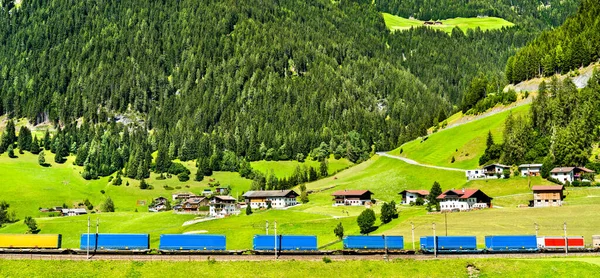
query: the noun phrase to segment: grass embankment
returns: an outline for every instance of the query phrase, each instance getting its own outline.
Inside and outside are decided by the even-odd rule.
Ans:
[[[211,277],[479,277],[595,277],[600,270],[599,260],[596,256],[588,258],[526,259],[462,259],[419,261],[409,259],[388,261],[349,261],[325,263],[320,261],[270,261],[250,262],[246,261],[232,262],[170,262],[94,261],[90,262],[76,261],[54,261],[0,260],[0,276],[7,277],[158,277],[179,276],[185,273],[199,273]]]
[[[450,34],[453,28],[458,27],[465,33],[468,29],[474,29],[478,27],[482,30],[489,30],[500,29],[503,27],[512,27],[514,24],[501,18],[493,17],[485,17],[483,18],[456,18],[441,20],[442,25],[431,25],[427,27],[441,30]],[[387,13],[383,13],[384,20],[388,28],[393,31],[411,29],[409,28],[424,26],[424,21],[413,19],[409,19],[393,15]]]
[[[259,161],[251,162],[251,167],[255,170],[266,174],[272,171],[279,178],[290,177],[298,166],[303,167],[311,167],[315,168],[318,172],[320,168],[320,161],[307,160],[303,163],[296,161],[267,161],[263,160]],[[328,173],[333,174],[339,171],[349,167],[354,164],[348,160],[344,158],[338,160],[334,159],[333,155],[327,160],[328,164]]]
[[[390,152],[390,154],[399,155],[409,158],[421,163],[433,165],[465,169],[473,169],[478,167],[480,157],[483,153],[486,147],[486,140],[488,131],[491,131],[496,143],[501,143],[505,119],[511,113],[515,116],[524,115],[528,113],[530,105],[524,105],[497,114],[435,133],[428,136],[426,140],[420,138],[406,143],[400,147]],[[453,156],[456,162],[451,162]]]

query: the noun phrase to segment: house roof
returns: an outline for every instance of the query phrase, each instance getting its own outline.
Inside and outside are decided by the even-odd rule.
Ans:
[[[443,193],[436,198],[439,199],[443,199],[447,197],[447,195],[457,195],[459,199],[467,199],[471,197],[477,193],[477,192],[481,192],[483,194],[487,196],[487,195],[478,189],[462,189],[460,190],[448,190]]]
[[[520,167],[518,168],[540,168],[544,165],[542,164],[522,164],[518,166]]]
[[[540,185],[538,186],[533,186],[532,189],[533,191],[537,191],[554,190],[562,190],[565,188],[561,185]]]
[[[219,199],[225,201],[235,201],[236,199],[234,197],[230,196],[216,196],[213,198]]]
[[[368,190],[339,190],[341,191],[337,191],[331,194],[333,196],[361,196],[368,193],[369,194],[374,194]]]
[[[201,197],[193,197],[188,199],[183,203],[185,203],[196,204],[201,202],[207,198]]]
[[[594,171],[585,167],[574,167],[581,170],[585,172],[592,173],[594,173]]]
[[[265,190],[263,191],[249,191],[244,194],[243,193],[243,197],[252,198],[252,197],[256,198],[267,197],[285,197],[291,194],[298,196],[298,195],[295,191],[291,190]]]
[[[427,190],[404,190],[398,194],[403,195],[406,193],[410,193],[417,194],[424,196],[429,195],[429,191]]]
[[[551,173],[567,173],[573,171],[573,169],[576,167],[557,167],[553,169],[552,168]]]
[[[503,168],[510,168],[509,166],[497,163],[492,164],[486,165],[482,168],[487,168],[491,166],[497,166]]]

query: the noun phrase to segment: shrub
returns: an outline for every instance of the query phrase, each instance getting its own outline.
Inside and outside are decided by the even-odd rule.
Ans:
[[[503,175],[505,179],[508,179],[510,177],[510,173],[511,174],[509,169],[504,169],[503,171]]]
[[[102,194],[105,194],[105,190],[100,190],[101,195]]]
[[[579,187],[581,184],[581,182],[577,180],[574,181],[570,184],[575,187]]]
[[[454,163],[455,162],[455,158],[456,157],[452,156],[451,161],[451,163]]]
[[[179,181],[181,182],[185,182],[189,180],[190,178],[189,179],[189,174],[184,172],[182,172],[177,175]]]
[[[334,232],[334,233],[339,240],[342,240],[344,235],[344,229],[342,224],[341,222],[335,227]]]
[[[325,256],[324,255],[323,259],[322,259],[324,263],[331,263],[332,261],[329,257]]]

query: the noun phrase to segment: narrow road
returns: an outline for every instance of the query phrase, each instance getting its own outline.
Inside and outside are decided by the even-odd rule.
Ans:
[[[438,166],[419,163],[419,162],[403,157],[391,155],[384,152],[377,152],[377,155],[390,158],[395,159],[401,160],[409,164],[414,165],[431,168],[450,171],[458,171],[463,172],[466,170],[462,169],[454,168]]]

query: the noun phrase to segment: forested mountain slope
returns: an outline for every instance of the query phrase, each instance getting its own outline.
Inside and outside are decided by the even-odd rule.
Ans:
[[[402,69],[386,47],[387,30],[380,14],[369,4],[360,5],[351,1],[220,1],[141,2],[128,0],[95,2],[83,1],[24,1],[21,8],[3,9],[0,18],[0,89],[1,99],[0,114],[7,113],[14,117],[27,117],[33,120],[69,123],[81,117],[89,123],[105,122],[108,116],[137,112],[146,115],[145,128],[158,130],[162,140],[173,143],[178,150],[185,141],[197,142],[202,133],[211,133],[213,143],[254,160],[260,158],[256,151],[262,143],[268,148],[281,149],[286,158],[308,152],[322,142],[343,141],[347,132],[356,131],[356,139],[362,151],[368,151],[372,143],[379,149],[388,149],[403,141],[423,133],[441,109],[449,110],[449,104],[440,97],[431,93],[420,81]],[[199,154],[192,152],[191,160]]]
[[[503,18],[517,24],[522,24],[544,28],[548,26],[560,26],[569,15],[576,10],[577,6],[581,0],[521,0],[519,1],[509,0],[398,0],[376,0],[375,2],[379,10],[404,17],[412,17],[424,20],[435,20],[459,17],[494,16]]]
[[[584,0],[579,8],[577,14],[567,20],[560,28],[542,33],[539,37],[530,43],[509,60],[506,69],[506,75],[509,80],[514,83],[540,76],[549,76],[559,73],[565,73],[577,68],[588,65],[592,62],[597,61],[600,56],[600,4],[595,0]]]

